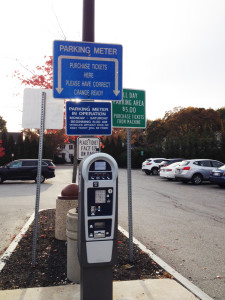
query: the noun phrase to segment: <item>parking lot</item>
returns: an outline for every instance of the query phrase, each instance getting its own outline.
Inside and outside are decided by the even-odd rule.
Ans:
[[[132,170],[133,202],[133,222],[134,236],[171,266],[213,298],[223,300],[225,299],[225,295],[224,282],[225,284],[224,255],[225,233],[224,231],[225,219],[225,189],[221,188],[216,185],[212,185],[207,182],[197,186],[190,183],[184,184],[180,182],[162,179],[158,176],[149,176],[140,170]],[[119,176],[119,196],[119,224],[127,229],[127,201],[125,201],[124,193],[126,192],[126,170],[120,170]]]
[[[225,189],[208,183],[196,186],[190,183],[186,184],[162,179],[158,176],[149,176],[140,170],[132,170],[133,229],[135,237],[161,258],[214,299],[225,300],[224,280],[225,282],[224,256],[225,235],[224,231],[225,217]],[[35,184],[31,182],[12,182],[8,181],[1,185],[0,201],[1,251],[10,241],[34,210],[35,198]],[[71,182],[72,174],[72,166],[56,166],[56,177],[48,180],[41,187],[40,209],[55,207],[56,197],[67,184]],[[128,224],[127,193],[127,169],[119,169],[119,224],[126,229]]]

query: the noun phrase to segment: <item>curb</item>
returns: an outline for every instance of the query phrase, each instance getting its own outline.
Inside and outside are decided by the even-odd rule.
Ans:
[[[11,255],[17,246],[19,242],[28,229],[30,225],[34,219],[34,213],[33,213],[23,227],[17,235],[13,240],[9,246],[0,258],[0,272],[1,272],[5,265],[7,260]]]
[[[140,242],[135,238],[133,238],[133,243],[137,245],[140,249],[146,253],[159,265],[166,271],[170,274],[181,284],[188,290],[194,294],[196,296],[202,300],[214,300],[206,294],[200,289],[189,281],[189,280],[184,277],[161,259],[150,250],[148,249]],[[129,233],[124,229],[120,226],[118,224],[118,228],[128,239],[129,237]]]
[[[133,243],[137,245],[140,249],[146,253],[159,265],[170,274],[180,283],[191,292],[202,300],[214,300],[206,294],[196,286],[176,271],[156,255],[150,250],[148,249],[140,242],[135,238],[133,238]],[[35,213],[32,213],[32,214],[21,230],[17,235],[15,238],[1,257],[0,260],[0,272],[1,272],[5,265],[7,260],[8,260],[13,252],[33,221],[34,219]],[[118,224],[118,228],[128,239],[129,237],[129,233],[119,225]],[[47,210],[49,209],[44,209],[39,211]]]
[[[0,258],[0,272],[1,272],[5,265],[7,260],[8,260],[11,255],[26,232],[33,221],[35,217],[35,213],[36,212],[32,213],[30,217],[23,227],[17,235],[13,240],[9,246]],[[50,209],[43,209],[39,210],[39,212],[52,209],[53,208],[48,208]]]

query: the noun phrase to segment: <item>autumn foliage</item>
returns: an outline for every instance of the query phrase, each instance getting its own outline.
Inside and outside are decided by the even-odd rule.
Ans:
[[[31,76],[27,78],[24,74],[21,74],[21,72],[17,70],[14,73],[14,77],[15,77],[21,81],[21,83],[27,86],[33,87],[37,87],[45,89],[52,89],[53,85],[53,60],[52,56],[48,57],[45,57],[46,60],[44,65],[42,66],[37,66],[35,70],[31,71],[30,69],[29,71],[31,74]]]
[[[4,156],[5,154],[5,150],[2,145],[2,140],[0,140],[0,158]]]

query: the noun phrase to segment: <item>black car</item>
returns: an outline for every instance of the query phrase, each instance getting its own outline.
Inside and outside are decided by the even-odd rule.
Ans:
[[[183,158],[175,158],[171,159],[166,159],[162,161],[159,165],[159,171],[161,167],[167,167],[167,166],[176,162],[180,162],[186,159]]]
[[[37,177],[38,161],[37,159],[20,159],[13,161],[2,167],[0,167],[0,183],[2,183],[7,180],[33,180],[37,181]],[[46,179],[55,177],[55,166],[52,161],[53,160],[47,159],[43,159],[42,162],[41,183],[43,183]]]

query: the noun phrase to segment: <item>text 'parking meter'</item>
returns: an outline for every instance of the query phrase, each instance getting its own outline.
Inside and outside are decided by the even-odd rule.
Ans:
[[[112,266],[116,263],[117,243],[118,207],[118,167],[116,161],[110,155],[103,153],[96,153],[89,156],[82,161],[79,168],[79,195],[78,232],[78,254],[81,270],[81,300],[85,300],[89,299],[96,300],[102,299],[107,300],[112,300]]]

